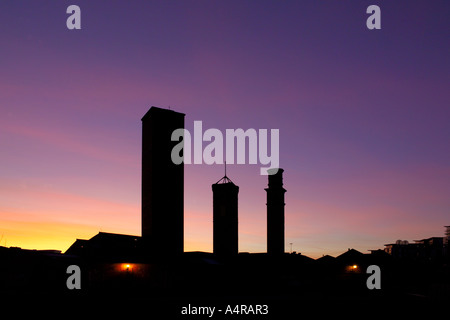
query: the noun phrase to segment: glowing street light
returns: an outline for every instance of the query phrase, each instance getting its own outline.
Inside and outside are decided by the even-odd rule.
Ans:
[[[132,271],[133,267],[133,265],[129,263],[122,263],[120,267],[121,270],[124,271],[128,272]]]

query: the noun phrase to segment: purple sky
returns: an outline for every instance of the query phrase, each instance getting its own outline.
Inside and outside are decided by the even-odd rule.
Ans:
[[[450,1],[242,1],[22,1],[2,0],[0,4],[0,245],[64,250],[77,238],[89,238],[99,231],[140,234],[141,117],[153,105],[186,113],[186,127],[191,130],[194,120],[202,120],[204,128],[280,129],[280,166],[285,169],[286,207],[286,250],[293,242],[293,250],[316,258],[324,254],[336,255],[351,247],[363,251],[379,248],[398,239],[411,240],[444,235],[444,225],[450,225],[450,46]],[[212,251],[212,184],[223,176],[223,165],[185,165],[185,250]],[[259,176],[259,165],[229,165],[227,174],[239,187],[239,251],[262,252],[266,250],[266,195],[267,177]],[[81,7],[81,30],[67,30],[65,9],[73,3]],[[381,30],[368,30],[366,8],[373,3],[381,7]]]

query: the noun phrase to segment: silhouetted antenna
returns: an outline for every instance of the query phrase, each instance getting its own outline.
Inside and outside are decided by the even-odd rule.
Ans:
[[[223,163],[225,164],[224,169],[225,173],[224,177],[220,179],[220,180],[216,182],[216,184],[225,183],[233,183],[227,176],[226,165],[226,161]]]

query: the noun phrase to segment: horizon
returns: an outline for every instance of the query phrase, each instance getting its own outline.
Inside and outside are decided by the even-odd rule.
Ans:
[[[212,3],[203,1],[170,2],[120,1],[108,4],[77,0],[82,15],[81,30],[68,30],[66,24],[68,3],[44,0],[35,3],[0,2],[0,33],[5,44],[0,56],[2,64],[0,103],[0,246],[64,251],[77,239],[89,239],[100,231],[141,236],[141,119],[152,105],[185,113],[185,128],[194,133],[194,121],[202,121],[204,129],[279,129],[279,167],[284,169],[285,207],[285,252],[295,251],[309,257],[336,256],[351,248],[364,253],[400,239],[409,241],[444,236],[444,226],[450,225],[450,97],[448,86],[450,78],[448,13],[450,9],[449,1],[397,1],[393,3],[380,2],[382,19],[381,30],[367,30],[365,9],[373,3],[366,1],[351,4],[332,1],[233,1]],[[224,164],[203,164],[184,165],[184,251],[212,252],[213,238],[211,185],[223,176]],[[260,164],[227,164],[227,175],[239,188],[239,252],[266,253],[266,198],[267,176],[260,176]]]

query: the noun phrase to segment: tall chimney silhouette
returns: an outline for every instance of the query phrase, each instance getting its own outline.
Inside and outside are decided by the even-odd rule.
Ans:
[[[212,185],[213,197],[213,253],[219,257],[230,257],[238,254],[238,196],[239,188],[226,175],[216,183]]]
[[[269,169],[268,182],[268,186],[265,190],[267,193],[267,250],[268,254],[273,255],[283,254],[285,251],[285,223],[284,210],[285,204],[284,199],[284,195],[286,191],[283,187],[283,180],[282,175],[284,171],[283,169]]]
[[[172,133],[175,129],[184,128],[184,114],[162,108],[151,107],[141,120],[142,125],[142,239],[150,256],[162,256],[171,257],[183,253],[184,249],[183,239],[184,235],[184,164],[174,164],[171,158],[171,152],[174,146],[181,142],[171,140]]]

